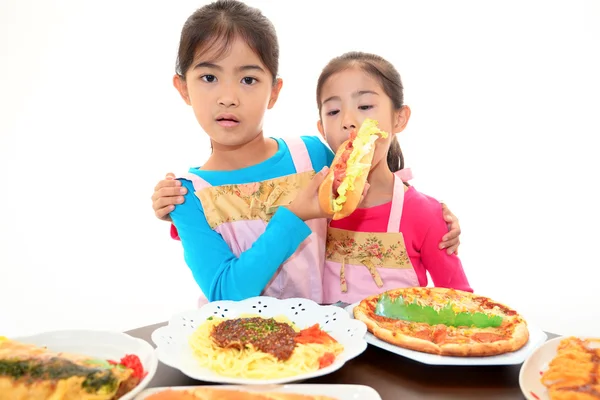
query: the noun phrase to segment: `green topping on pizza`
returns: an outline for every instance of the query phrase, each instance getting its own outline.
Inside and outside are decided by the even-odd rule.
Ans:
[[[387,294],[383,294],[379,299],[375,308],[375,314],[383,317],[432,325],[436,325],[440,324],[457,327],[473,327],[480,328],[497,327],[502,324],[502,317],[497,315],[490,315],[480,312],[455,312],[452,303],[448,303],[438,310],[431,306],[420,305],[415,301],[411,303],[406,303],[401,295],[394,300]]]

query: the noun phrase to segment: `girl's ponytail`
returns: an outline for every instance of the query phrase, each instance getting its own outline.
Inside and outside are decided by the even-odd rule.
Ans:
[[[396,135],[392,139],[387,155],[387,162],[389,167],[392,172],[396,172],[404,168],[404,160],[402,152],[398,141]]]

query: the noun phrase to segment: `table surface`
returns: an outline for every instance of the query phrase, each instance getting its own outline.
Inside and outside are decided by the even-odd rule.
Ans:
[[[523,400],[518,379],[521,365],[497,366],[439,366],[423,364],[370,345],[360,356],[348,362],[339,370],[331,374],[307,380],[301,383],[342,384],[358,384],[373,387],[380,395],[382,400],[443,399],[466,400],[470,399],[503,400]],[[206,385],[214,383],[198,381],[188,377],[179,371],[163,364],[159,361],[157,372],[148,387]],[[160,326],[166,325],[166,322],[127,331],[129,335],[143,339],[152,344],[151,333]],[[548,333],[548,340],[558,336]]]

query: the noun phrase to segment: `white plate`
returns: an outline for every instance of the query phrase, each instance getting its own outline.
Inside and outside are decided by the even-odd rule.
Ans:
[[[527,400],[550,400],[546,388],[542,383],[540,379],[543,372],[547,370],[550,362],[556,355],[558,346],[565,337],[558,337],[548,341],[533,352],[527,359],[521,367],[519,377],[519,383],[522,391]],[[588,339],[588,337],[579,337],[582,339]]]
[[[199,309],[191,310],[174,315],[167,326],[160,327],[152,333],[151,338],[157,346],[156,350],[159,358],[163,363],[179,370],[189,377],[206,382],[237,384],[280,384],[303,380],[332,373],[342,367],[347,361],[356,357],[366,349],[367,344],[364,338],[367,328],[363,322],[351,318],[343,309],[333,306],[321,306],[309,299],[297,298],[281,300],[270,297],[260,296],[238,301],[217,301],[206,304]],[[317,323],[341,344],[344,346],[344,350],[330,366],[311,372],[289,377],[265,380],[229,377],[220,375],[207,368],[199,366],[188,341],[190,336],[204,320],[212,316],[227,318],[235,318],[245,314],[255,314],[267,317],[286,316],[302,330]]]
[[[334,397],[338,400],[381,400],[380,396],[375,390],[367,386],[361,385],[323,384],[290,384],[292,385],[262,386],[253,385],[251,386],[239,386],[231,385],[209,386],[167,387],[147,389],[138,395],[134,400],[143,400],[150,395],[167,389],[182,390],[201,387],[206,387],[243,390],[251,392],[262,392],[291,393],[309,395],[317,395]]]
[[[134,354],[138,356],[147,374],[145,378],[131,391],[119,400],[131,400],[149,384],[156,372],[158,361],[153,347],[146,341],[118,332],[83,330],[64,330],[47,332],[29,336],[10,338],[21,343],[26,343],[42,347],[47,347],[50,351],[71,353],[88,356],[93,358],[119,360],[127,354]]]
[[[464,357],[442,356],[412,350],[399,347],[386,342],[379,339],[369,332],[366,333],[365,338],[368,343],[388,351],[425,364],[436,365],[463,365],[467,366],[480,365],[515,365],[523,363],[527,357],[537,348],[543,344],[547,339],[546,333],[539,328],[528,324],[530,337],[526,345],[517,351],[501,355],[484,357]],[[353,319],[353,309],[361,302],[357,302],[344,308]]]

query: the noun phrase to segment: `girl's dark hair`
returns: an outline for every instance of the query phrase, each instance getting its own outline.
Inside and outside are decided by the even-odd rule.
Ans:
[[[279,45],[274,25],[258,9],[251,7],[240,1],[232,0],[218,0],[196,10],[187,20],[182,29],[176,65],[176,73],[183,78],[190,67],[198,50],[208,51],[217,46],[216,58],[220,57],[229,51],[234,40],[238,37],[244,40],[257,55],[273,77],[273,83],[276,83],[279,63]]]
[[[379,81],[385,93],[392,101],[393,106],[396,111],[403,107],[403,87],[400,75],[393,65],[383,58],[374,54],[359,52],[349,52],[331,60],[322,71],[317,84],[317,103],[320,115],[322,106],[321,99],[322,88],[325,83],[332,75],[349,68],[356,66],[372,76]],[[404,168],[404,162],[403,155],[398,141],[395,136],[391,143],[387,156],[388,165],[391,171],[395,172]]]

